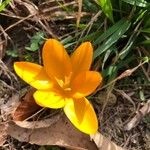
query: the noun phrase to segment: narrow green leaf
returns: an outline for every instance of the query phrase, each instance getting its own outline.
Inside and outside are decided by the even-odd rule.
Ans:
[[[68,43],[63,46],[66,48],[66,49],[75,44],[77,42],[71,42],[73,43]],[[68,49],[68,51],[69,51],[69,50]]]
[[[95,38],[96,40],[98,36],[99,38],[99,34],[103,31],[95,31],[97,32],[93,32],[85,36],[78,40],[78,42],[80,42],[89,40],[92,41],[90,40],[94,41]]]
[[[106,77],[104,78],[108,77],[108,82],[112,81],[116,76],[118,71],[118,70],[117,66],[113,64],[114,65],[109,66],[106,70],[103,70],[102,74],[103,72],[103,77]]]
[[[127,55],[131,49],[134,44],[135,41],[137,36],[138,36],[138,32],[132,34],[124,48],[121,50],[119,54],[119,58],[124,59]]]
[[[147,13],[147,10],[145,10],[141,9],[138,14],[138,16],[134,22],[133,24],[135,25],[137,23],[144,18],[144,17]],[[145,24],[145,23],[144,22],[144,24]]]
[[[103,70],[105,63],[109,57],[111,53],[111,50],[110,49],[108,50],[107,51],[105,54],[102,64],[102,70]]]
[[[141,44],[146,45],[150,45],[150,39],[146,40],[145,40],[140,43]]]
[[[129,4],[134,5],[141,7],[146,7],[148,4],[146,0],[121,0]]]
[[[119,63],[115,64],[113,64],[108,67],[104,70],[103,69],[103,73],[102,71],[104,77],[110,76],[114,76],[112,75],[118,71],[118,70],[122,68],[126,65],[132,62],[136,59],[135,56],[131,56],[133,57],[129,57],[123,60],[120,60]]]
[[[4,10],[6,6],[10,3],[11,0],[5,0],[4,2],[0,3],[0,12]]]
[[[123,24],[127,21],[124,19],[122,19],[120,20],[111,27],[105,32],[95,40],[94,45],[99,44],[111,35],[117,31],[120,26],[122,26],[122,24]]]
[[[142,29],[141,32],[148,33],[150,33],[150,28],[145,28],[147,29]]]
[[[71,36],[69,36],[67,37],[62,40],[61,41],[62,44],[64,45],[68,43],[73,40],[73,37]]]
[[[102,10],[107,17],[113,22],[114,22],[112,9],[112,5],[110,0],[98,0],[98,4],[101,6]]]
[[[129,28],[131,23],[127,20],[119,27],[118,26],[118,30],[111,35],[106,42],[102,43],[104,44],[100,46],[95,50],[94,55],[94,59],[110,48],[113,44],[117,42],[128,29]]]
[[[108,49],[104,55],[104,58],[102,62],[102,70],[103,70],[106,62],[109,58],[109,56],[117,51],[117,48],[114,46],[113,46],[109,49]]]
[[[98,12],[99,10],[99,9],[95,3],[92,3],[95,1],[87,0],[83,0],[83,3],[85,11],[92,12]]]

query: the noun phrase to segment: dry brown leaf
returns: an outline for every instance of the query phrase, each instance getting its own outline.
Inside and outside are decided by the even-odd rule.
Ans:
[[[8,125],[7,134],[23,142],[28,142],[32,144],[45,145],[56,145],[67,148],[77,150],[83,150],[87,149],[92,150],[96,150],[97,148],[101,150],[124,150],[120,147],[119,147],[108,139],[99,133],[98,133],[91,137],[94,141],[93,143],[90,139],[90,136],[85,134],[81,132],[72,125],[65,115],[58,114],[48,119],[37,121],[16,121],[17,120],[23,120],[33,114],[33,110],[34,110],[38,111],[34,108],[36,108],[40,106],[36,105],[33,97],[34,89],[32,89],[25,95],[24,100],[17,108],[13,116],[15,120],[9,123]],[[30,109],[33,107],[34,109]]]
[[[19,6],[20,4],[21,9],[25,10],[23,11],[25,12],[29,15],[36,15],[38,12],[38,7],[35,5],[33,5],[35,4],[27,0],[25,1],[19,0],[15,0],[15,1]]]
[[[34,121],[14,121],[17,125],[23,128],[33,129],[38,128],[45,128],[50,126],[54,123],[55,123],[60,119],[61,115],[60,113],[55,115],[54,115],[50,118],[42,120]]]
[[[144,105],[136,114],[124,127],[125,130],[129,131],[138,125],[141,120],[147,115],[150,113],[150,98]]]
[[[103,135],[98,132],[96,134],[91,136],[91,139],[93,139],[97,146],[99,150],[126,150],[118,146],[107,138],[103,136]]]
[[[33,93],[36,91],[33,89],[32,89],[24,96],[26,97],[22,98],[22,100],[19,105],[16,109],[13,115],[11,116],[13,116],[13,120],[18,121],[22,121],[29,117],[39,110],[41,107],[35,103],[35,101],[33,97]]]
[[[10,122],[8,128],[8,135],[9,135],[23,142],[28,142],[32,144],[45,145],[56,145],[67,148],[75,150],[97,150],[97,148],[100,150],[122,150],[124,149],[118,146],[114,143],[105,137],[102,134],[98,133],[94,134],[96,135],[91,136],[91,139],[93,139],[95,143],[93,143],[90,139],[89,135],[84,134],[74,127],[66,117],[65,115],[64,115],[55,122],[56,123],[51,124],[51,126],[43,128],[33,128],[31,129],[27,128],[23,128],[17,125],[13,122]],[[96,146],[95,144],[96,142]]]
[[[90,141],[90,137],[87,135],[81,132],[72,125],[65,115],[64,115],[55,123],[51,124],[51,127],[31,129],[23,128],[17,125],[13,122],[10,123],[8,127],[8,135],[9,135],[23,142],[28,142],[32,144],[45,145],[56,145],[64,147],[71,149],[78,150],[86,150],[84,149],[93,150],[97,150],[97,148],[94,142]]]
[[[7,128],[6,124],[2,123],[0,125],[0,146],[3,146],[4,142],[5,143],[7,135]]]
[[[11,117],[11,115],[15,110],[18,105],[19,101],[19,94],[17,93],[15,94],[11,97],[10,97],[6,103],[3,102],[1,103],[0,104],[1,115],[4,120],[6,120],[6,117],[7,119],[10,115]]]

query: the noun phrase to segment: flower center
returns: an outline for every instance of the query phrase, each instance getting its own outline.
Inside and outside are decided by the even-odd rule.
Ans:
[[[64,90],[64,91],[68,92],[66,91],[71,91],[70,80],[71,82],[72,73],[70,73],[69,76],[65,76],[64,83],[62,87]]]
[[[55,79],[57,82],[59,86],[59,88],[62,94],[66,97],[70,97],[72,94],[71,82],[72,78],[72,72],[69,72],[71,73],[67,76],[65,76],[63,80],[62,80],[55,78]]]

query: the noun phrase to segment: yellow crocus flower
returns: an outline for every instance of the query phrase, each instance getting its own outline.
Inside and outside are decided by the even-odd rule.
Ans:
[[[95,71],[89,71],[92,61],[93,54],[93,50],[92,46],[90,42],[85,42],[78,47],[71,56],[68,55],[65,49],[62,44],[58,41],[54,39],[48,39],[44,44],[42,52],[43,66],[29,62],[14,62],[14,68],[19,77],[29,84],[33,87],[37,89],[33,96],[37,104],[43,107],[51,108],[55,109],[59,108],[63,108],[66,115],[73,124],[77,128],[81,131],[87,134],[95,134],[98,128],[98,123],[96,115],[94,109],[90,103],[85,97],[92,93],[97,87],[101,83],[102,79],[101,75]]]

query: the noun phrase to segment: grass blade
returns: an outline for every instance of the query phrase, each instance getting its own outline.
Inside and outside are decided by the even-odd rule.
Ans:
[[[147,1],[143,0],[121,0],[129,4],[141,7],[146,7],[148,5]]]
[[[10,3],[11,0],[5,0],[4,2],[0,3],[0,12],[4,10],[6,6]]]
[[[94,45],[99,44],[106,39],[111,35],[117,31],[118,30],[118,26],[119,27],[127,20],[124,19],[122,19],[116,23],[105,32],[95,40]]]
[[[102,10],[107,17],[113,22],[114,22],[112,10],[112,5],[110,0],[98,0],[98,4],[101,6]]]
[[[94,59],[110,48],[113,44],[117,42],[128,29],[129,28],[131,23],[127,20],[125,21],[124,22],[121,26],[118,26],[118,30],[111,35],[106,42],[103,43],[103,45],[99,46],[94,53]]]

